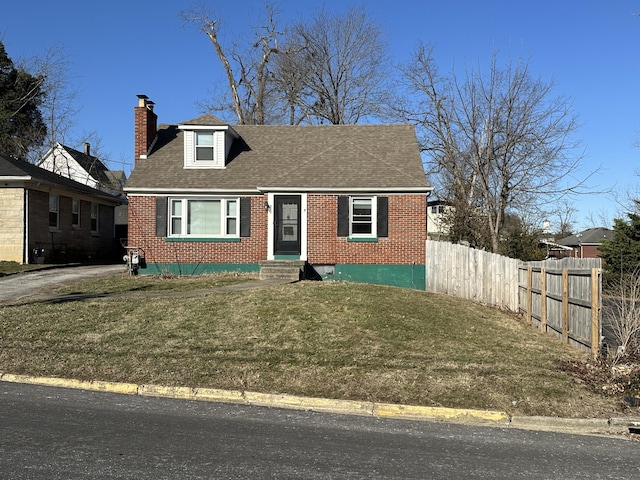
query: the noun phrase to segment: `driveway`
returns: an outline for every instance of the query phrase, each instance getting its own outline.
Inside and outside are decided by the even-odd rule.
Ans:
[[[21,273],[0,277],[0,303],[24,301],[33,298],[45,296],[61,284],[120,274],[127,271],[125,264],[118,265],[104,265],[76,266],[61,268],[49,268]]]
[[[3,277],[0,277],[0,305],[23,303],[38,300],[68,300],[86,298],[86,295],[70,293],[59,296],[54,292],[55,288],[64,283],[80,282],[84,280],[127,273],[127,265],[98,265],[96,266],[78,266],[59,268],[48,268],[40,270],[24,272]],[[282,279],[272,278],[270,279],[255,280],[224,286],[205,289],[175,292],[166,292],[130,293],[107,295],[111,297],[127,298],[164,297],[192,297],[214,292],[240,291],[293,283],[291,279]],[[100,295],[94,298],[102,297],[106,295]]]

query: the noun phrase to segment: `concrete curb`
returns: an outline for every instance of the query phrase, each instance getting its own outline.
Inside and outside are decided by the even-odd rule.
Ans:
[[[425,421],[435,421],[514,428],[519,429],[580,434],[620,434],[637,433],[640,428],[640,418],[579,419],[533,416],[529,417],[519,416],[510,417],[506,412],[390,404],[345,400],[337,400],[296,396],[283,394],[268,394],[255,392],[201,388],[181,387],[96,381],[86,381],[48,377],[39,377],[0,373],[0,382],[17,383],[133,395],[249,405],[266,407],[330,413]]]

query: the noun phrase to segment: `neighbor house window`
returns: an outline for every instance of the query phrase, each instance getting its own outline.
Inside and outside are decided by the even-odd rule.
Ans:
[[[350,202],[350,236],[376,236],[376,218],[374,197],[351,197]]]
[[[434,205],[432,206],[431,207],[431,213],[434,214],[443,214],[444,212],[444,205]]]
[[[93,233],[97,233],[99,228],[99,204],[95,203],[91,203],[91,230]]]
[[[170,236],[195,237],[238,237],[239,214],[238,199],[217,198],[213,199],[171,199],[169,208],[170,218]]]
[[[49,227],[55,229],[59,228],[59,198],[57,195],[53,195],[49,194]]]
[[[72,228],[79,229],[80,227],[80,201],[77,199],[72,199]]]

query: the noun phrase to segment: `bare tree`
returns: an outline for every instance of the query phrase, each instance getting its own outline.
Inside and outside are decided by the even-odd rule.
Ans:
[[[566,97],[552,97],[553,84],[530,77],[527,62],[521,61],[501,69],[494,54],[486,74],[477,70],[467,71],[461,82],[453,71],[450,76],[441,76],[436,67],[431,48],[419,46],[410,64],[402,68],[408,89],[408,96],[415,100],[396,110],[404,119],[416,123],[421,139],[421,144],[428,157],[427,168],[456,209],[460,209],[457,220],[464,223],[466,218],[481,216],[484,231],[490,236],[487,248],[498,253],[506,214],[510,211],[525,211],[538,205],[547,205],[559,195],[582,190],[585,180],[566,183],[579,167],[581,155],[573,156],[578,145],[570,139],[578,125],[571,111],[571,103]]]
[[[276,20],[277,12],[273,5],[266,3],[265,8],[266,17],[265,24],[261,27],[254,29],[254,39],[248,48],[242,49],[236,45],[227,48],[220,40],[221,22],[217,19],[203,6],[184,11],[180,14],[184,21],[192,23],[209,38],[215,49],[216,54],[224,69],[226,76],[231,100],[230,104],[218,103],[209,104],[210,109],[216,111],[225,111],[231,107],[237,118],[238,124],[265,124],[267,116],[266,107],[268,101],[271,73],[269,61],[271,56],[279,51],[278,45],[279,39],[282,34],[278,29]]]
[[[42,87],[44,94],[40,109],[47,133],[45,142],[41,146],[30,151],[29,160],[34,163],[40,160],[47,151],[54,146],[56,142],[64,143],[72,140],[67,138],[71,131],[76,125],[76,116],[79,110],[76,103],[78,93],[76,87],[72,84],[70,72],[70,64],[62,46],[54,46],[46,50],[44,55],[22,60],[22,67],[36,75],[44,79]]]
[[[554,234],[557,239],[565,238],[575,233],[574,231],[576,222],[575,217],[577,210],[569,199],[562,199],[557,203],[556,207],[553,211],[553,217],[556,221],[556,228]]]
[[[640,354],[640,268],[632,272],[621,273],[618,280],[612,280],[609,289],[611,295],[607,297],[603,305],[603,317],[607,318],[607,324],[617,348],[613,353],[613,364],[617,363],[626,357],[637,358]]]
[[[377,115],[385,87],[388,61],[386,44],[382,41],[381,30],[367,15],[363,7],[349,9],[345,15],[331,15],[324,10],[317,12],[310,23],[302,21],[291,27],[288,35],[277,24],[277,10],[272,4],[266,3],[264,25],[253,30],[254,38],[249,46],[242,48],[235,44],[226,47],[220,40],[221,24],[203,6],[180,13],[184,21],[195,24],[210,40],[225,72],[228,103],[216,101],[205,106],[207,110],[221,112],[233,110],[239,124],[287,123],[291,124],[328,122],[334,124],[356,123],[363,118]]]
[[[381,100],[386,92],[385,85],[388,75],[387,67],[389,63],[386,44],[383,40],[381,28],[367,14],[364,6],[350,8],[345,15],[329,14],[325,9],[319,10],[309,23],[299,22],[292,28],[287,40],[289,56],[280,61],[276,75],[280,91],[284,96],[294,123],[303,119],[308,122],[328,122],[332,124],[353,124],[368,116],[378,116]]]

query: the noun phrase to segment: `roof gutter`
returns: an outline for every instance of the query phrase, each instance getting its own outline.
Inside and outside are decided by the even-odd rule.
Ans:
[[[368,193],[372,192],[391,193],[420,193],[429,195],[433,189],[433,187],[377,187],[374,186],[370,187],[288,187],[282,186],[260,187],[259,185],[258,190],[262,192],[289,192],[312,193]]]
[[[335,187],[265,187],[228,189],[212,188],[134,188],[124,188],[126,194],[135,195],[182,194],[263,194],[268,192],[307,193],[369,193],[373,192],[380,193],[412,193],[429,195],[434,187],[385,187],[381,188],[369,187],[360,187],[356,188],[344,187],[337,188]]]

